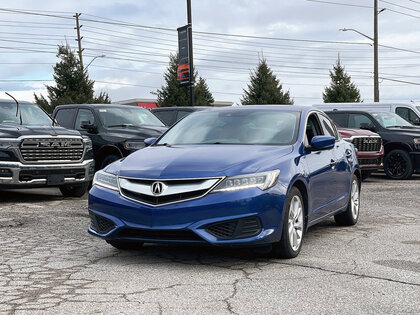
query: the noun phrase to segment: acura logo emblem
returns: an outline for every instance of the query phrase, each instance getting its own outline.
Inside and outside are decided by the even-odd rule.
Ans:
[[[154,195],[159,195],[163,193],[166,190],[167,186],[162,182],[153,182],[151,186],[151,190]]]

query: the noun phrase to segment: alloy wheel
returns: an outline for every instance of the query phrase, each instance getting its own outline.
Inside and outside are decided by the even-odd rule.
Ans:
[[[359,205],[360,207],[359,198],[360,198],[359,187],[358,182],[355,180],[353,180],[351,190],[351,213],[353,217],[354,220],[356,220],[358,216],[359,212]]]
[[[302,240],[303,230],[303,206],[300,197],[295,195],[291,200],[289,209],[288,228],[289,240],[291,248],[296,252],[299,248]]]
[[[398,153],[394,153],[388,158],[387,167],[390,174],[396,177],[402,176],[405,172],[407,167],[407,163],[402,155]]]

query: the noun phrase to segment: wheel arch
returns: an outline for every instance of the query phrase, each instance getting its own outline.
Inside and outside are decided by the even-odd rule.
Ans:
[[[309,205],[309,200],[308,189],[306,183],[301,178],[297,178],[290,186],[288,190],[288,192],[290,191],[292,187],[296,187],[300,192],[303,198],[304,206],[304,214],[305,212],[304,221],[304,225],[305,231],[308,227]]]
[[[412,150],[409,145],[403,143],[393,142],[392,143],[388,143],[384,145],[384,154],[385,156],[390,152],[394,150],[403,150],[409,152],[413,151]]]
[[[122,159],[123,155],[120,149],[115,146],[111,145],[105,145],[99,149],[99,155],[97,159],[98,159],[96,164],[99,168],[105,158],[110,155],[117,155],[121,157]]]

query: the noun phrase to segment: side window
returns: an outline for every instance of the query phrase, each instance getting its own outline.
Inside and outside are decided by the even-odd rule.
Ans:
[[[336,129],[333,125],[329,119],[322,115],[319,115],[321,123],[322,126],[324,130],[324,134],[330,136],[334,137],[337,141],[338,138],[338,135]]]
[[[82,122],[87,121],[88,121],[92,124],[96,123],[95,122],[94,116],[91,110],[87,109],[79,109],[78,113],[77,114],[75,126],[75,129],[79,130],[83,130],[80,126]]]
[[[347,128],[348,126],[348,114],[342,113],[330,113],[330,112],[326,114],[333,120],[335,124],[341,127]]]
[[[410,121],[409,116],[409,109],[407,108],[401,107],[397,107],[396,110],[396,114],[397,114],[401,117],[408,121]]]
[[[408,108],[409,114],[409,122],[413,123],[414,124],[418,124],[420,122],[420,118],[419,117],[413,110],[409,109]]]
[[[177,116],[177,121],[186,116],[190,115],[193,112],[189,111],[178,111]]]
[[[161,110],[163,111],[158,111],[152,112],[167,126],[171,126],[176,120],[175,121],[176,115],[176,111],[166,110]]]
[[[348,128],[353,128],[360,129],[365,128],[363,129],[370,128],[374,128],[375,126],[374,122],[367,116],[363,114],[349,114],[349,121]]]
[[[312,140],[313,137],[316,136],[323,135],[322,128],[321,128],[318,120],[316,115],[315,114],[311,114],[308,118],[306,129],[306,136],[308,144],[310,144]]]
[[[55,117],[60,126],[65,127],[63,128],[73,129],[74,127],[73,122],[74,124],[74,118],[76,111],[76,109],[59,109],[56,114]]]

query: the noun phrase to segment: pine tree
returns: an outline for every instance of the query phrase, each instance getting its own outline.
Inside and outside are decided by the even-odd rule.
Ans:
[[[338,58],[336,65],[333,66],[333,70],[330,70],[331,83],[329,87],[326,87],[323,93],[323,97],[324,103],[330,103],[353,102],[361,102],[360,92],[356,85],[352,82],[350,77],[345,70],[345,67],[341,65],[340,58]]]
[[[158,104],[163,107],[174,106],[188,106],[190,103],[190,87],[180,87],[177,78],[178,55],[171,54],[169,57],[169,65],[165,74],[164,77],[166,84],[152,94],[157,95]],[[214,98],[210,92],[206,81],[201,77],[197,80],[194,87],[194,98],[195,96],[194,105],[197,106],[207,106],[214,102]],[[194,69],[194,79],[198,77],[198,72]]]
[[[75,54],[68,45],[59,45],[57,56],[60,60],[54,67],[54,74],[55,86],[50,86],[46,85],[49,101],[42,95],[38,96],[34,94],[35,100],[38,105],[44,108],[47,112],[51,113],[56,106],[64,104],[102,103],[111,103],[107,93],[101,92],[96,98],[94,95],[94,81],[89,79],[87,71],[82,70],[78,59]]]
[[[256,70],[253,71],[250,76],[250,82],[248,85],[248,91],[244,89],[244,94],[241,99],[241,103],[244,105],[277,104],[294,104],[293,99],[290,98],[290,91],[284,92],[282,86],[282,85],[276,76],[268,66],[266,60],[262,59],[257,66]]]

